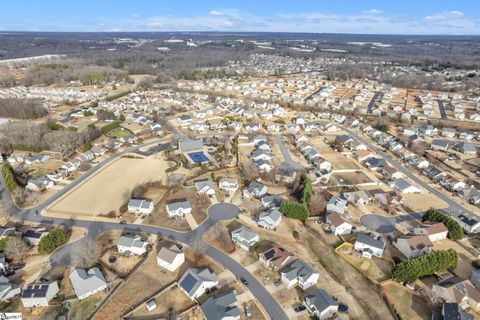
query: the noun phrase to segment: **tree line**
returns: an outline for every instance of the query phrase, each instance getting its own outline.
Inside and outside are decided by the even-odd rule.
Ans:
[[[0,117],[12,118],[21,119],[34,119],[42,117],[48,115],[48,111],[39,101],[26,99],[6,98],[8,99],[0,99]]]

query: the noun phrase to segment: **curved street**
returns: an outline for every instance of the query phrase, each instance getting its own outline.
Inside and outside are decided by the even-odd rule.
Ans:
[[[99,163],[86,172],[80,177],[46,200],[35,207],[26,209],[17,207],[5,186],[2,176],[0,174],[0,198],[10,213],[20,220],[53,225],[59,225],[80,227],[89,230],[86,237],[93,237],[100,232],[107,230],[120,230],[126,232],[141,232],[153,234],[160,234],[164,237],[170,238],[191,247],[196,241],[201,243],[203,253],[215,260],[238,277],[243,277],[249,282],[248,289],[263,307],[271,319],[279,320],[288,319],[287,315],[278,303],[259,281],[242,265],[220,250],[203,241],[203,234],[218,221],[233,219],[239,214],[239,210],[232,210],[218,210],[222,207],[215,207],[223,204],[213,205],[214,210],[209,210],[209,216],[198,228],[189,232],[181,232],[156,226],[133,224],[122,224],[114,222],[92,221],[74,218],[68,219],[35,215],[36,211],[40,212],[69,192],[98,171],[115,160],[128,153],[136,151],[144,147],[153,145],[160,142],[155,141],[127,149]],[[81,244],[82,239],[74,242],[58,250],[50,259],[52,264],[59,264],[68,265],[71,261],[72,249]]]

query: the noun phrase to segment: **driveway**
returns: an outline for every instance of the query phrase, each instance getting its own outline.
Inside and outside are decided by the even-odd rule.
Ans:
[[[299,163],[293,160],[288,150],[283,141],[282,136],[281,134],[275,134],[274,137],[278,145],[284,159],[284,161],[290,165],[294,168],[304,168]]]

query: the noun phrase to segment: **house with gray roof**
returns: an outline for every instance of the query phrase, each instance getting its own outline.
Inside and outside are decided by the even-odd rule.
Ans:
[[[471,234],[480,232],[480,221],[475,217],[469,216],[463,215],[465,214],[461,214],[454,218],[460,225],[467,234]]]
[[[453,147],[454,150],[462,153],[466,155],[473,156],[477,154],[477,149],[475,144],[468,142],[462,142],[455,144]]]
[[[232,239],[233,243],[234,243],[243,249],[247,251],[249,251],[252,246],[260,240],[260,239],[259,235],[246,227],[242,225],[242,226],[237,229],[232,231],[231,234]]]
[[[264,208],[279,208],[282,201],[284,201],[280,196],[276,195],[266,195],[261,198],[261,203]]]
[[[240,320],[240,310],[237,305],[236,291],[234,290],[216,297],[212,297],[208,299],[202,304],[200,305],[200,309],[204,316],[206,320]]]
[[[460,191],[460,196],[466,201],[470,203],[475,205],[480,204],[480,191],[479,191],[473,187],[469,187],[471,188],[465,188]]]
[[[373,256],[382,257],[385,247],[385,239],[381,236],[373,236],[375,235],[359,232],[354,245],[354,249],[357,251],[362,252],[363,256],[369,258]]]
[[[130,199],[127,205],[127,208],[129,213],[142,214],[150,214],[153,210],[154,206],[152,201],[150,201],[142,199]]]
[[[335,212],[341,214],[345,213],[347,211],[348,207],[348,201],[345,197],[344,195],[335,195],[329,199],[327,203],[326,208],[327,213],[331,213]]]
[[[264,185],[254,180],[247,187],[243,189],[243,196],[246,198],[254,197],[256,198],[260,198],[264,196],[267,192],[267,186]]]
[[[447,151],[450,146],[451,143],[448,141],[444,140],[434,139],[431,143],[431,149],[438,151]]]
[[[180,140],[179,143],[179,148],[182,153],[203,151],[203,143],[202,139],[195,139],[185,138],[187,139]]]
[[[58,282],[54,281],[50,282],[42,282],[29,284],[22,293],[21,297],[21,301],[24,307],[28,308],[37,307],[49,307],[49,301],[53,299],[57,294],[59,290]]]
[[[303,261],[298,259],[280,271],[282,281],[287,287],[291,287],[297,284],[304,290],[305,290],[317,283],[319,278],[319,274],[311,267]]]
[[[189,268],[182,276],[178,281],[178,286],[192,301],[199,297],[203,295],[206,291],[211,289],[218,285],[218,280],[216,274],[212,272],[207,268]]]
[[[0,276],[0,302],[6,301],[11,299],[17,295],[20,294],[21,290],[19,286],[10,283],[8,279],[4,276]]]
[[[119,253],[124,254],[128,254],[141,255],[145,254],[147,250],[148,242],[146,241],[142,241],[140,236],[138,235],[130,236],[132,235],[126,235],[120,237],[117,243],[117,249]]]
[[[94,294],[107,288],[107,283],[104,277],[99,268],[94,267],[88,270],[80,268],[75,268],[71,273],[69,277],[77,297],[80,300],[84,299]]]
[[[303,303],[309,313],[321,320],[330,318],[334,316],[338,310],[338,304],[333,299],[325,290],[321,289],[317,289],[310,294],[304,297]]]
[[[410,183],[404,179],[403,178],[399,178],[399,179],[394,180],[389,183],[389,186],[395,190],[403,194],[405,194],[420,193],[420,189]]]
[[[207,195],[211,197],[211,196],[215,195],[215,190],[213,184],[210,180],[203,180],[201,181],[196,181],[195,183],[195,187],[197,194],[203,195]]]
[[[192,210],[192,209],[191,205],[189,201],[185,200],[186,201],[181,201],[169,203],[165,205],[166,211],[169,218],[183,218],[186,214],[190,214]]]
[[[269,209],[268,210],[261,213],[258,218],[257,224],[262,227],[266,229],[276,229],[279,225],[280,224],[282,219],[282,215],[278,209],[274,207]]]

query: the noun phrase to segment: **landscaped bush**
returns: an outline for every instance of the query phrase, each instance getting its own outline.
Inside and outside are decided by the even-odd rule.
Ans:
[[[11,190],[15,189],[17,185],[17,182],[12,166],[8,163],[7,162],[3,164],[2,168],[2,172],[3,178],[5,182],[6,186],[9,190]]]
[[[101,130],[102,134],[106,135],[109,132],[120,127],[120,122],[116,121],[113,122],[108,124],[102,127]]]
[[[287,217],[297,219],[302,221],[303,223],[309,216],[309,211],[307,206],[305,203],[293,202],[285,202],[285,201],[281,203],[280,208],[280,212]]]
[[[464,234],[462,228],[459,223],[449,216],[446,215],[439,212],[435,209],[431,208],[425,212],[422,218],[423,221],[441,222],[445,225],[448,230],[448,237],[453,240],[459,240],[463,238]]]
[[[456,267],[458,262],[458,255],[456,251],[452,249],[444,251],[433,251],[430,253],[417,258],[404,260],[395,266],[393,273],[393,278],[398,282],[404,283],[407,282],[411,282],[425,276],[431,275],[437,272]]]
[[[44,254],[49,254],[59,247],[67,243],[68,241],[68,235],[66,231],[62,228],[57,227],[40,240],[38,247],[39,253]]]

